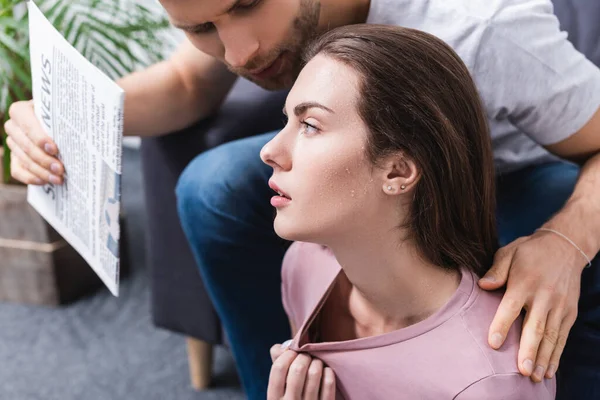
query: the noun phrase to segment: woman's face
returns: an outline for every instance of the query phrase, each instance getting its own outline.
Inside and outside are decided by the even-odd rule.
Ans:
[[[261,159],[274,169],[269,184],[275,192],[271,202],[277,211],[274,226],[278,235],[289,240],[311,241],[326,244],[340,235],[352,234],[357,229],[368,230],[368,224],[378,220],[375,216],[384,197],[381,177],[366,155],[367,128],[357,113],[359,76],[354,70],[342,63],[325,56],[317,56],[304,67],[288,96],[284,111],[288,117],[288,122],[284,129],[261,150]],[[278,196],[276,192],[280,192],[285,196]]]

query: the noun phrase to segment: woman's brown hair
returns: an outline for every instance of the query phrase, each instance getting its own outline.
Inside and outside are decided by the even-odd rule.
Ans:
[[[414,190],[414,200],[405,225],[422,253],[431,263],[447,268],[466,267],[481,275],[489,268],[498,245],[495,218],[495,182],[493,160],[487,121],[477,90],[468,70],[457,54],[441,40],[427,33],[407,28],[378,25],[351,25],[332,30],[322,36],[310,46],[304,56],[305,63],[317,55],[323,55],[344,63],[359,73],[361,80],[358,110],[369,131],[367,153],[374,165],[384,157],[402,152],[415,161],[421,172],[421,177]]]

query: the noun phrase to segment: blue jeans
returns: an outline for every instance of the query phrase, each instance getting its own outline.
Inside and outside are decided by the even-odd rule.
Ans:
[[[184,230],[190,242],[204,281],[225,329],[245,391],[250,399],[264,399],[271,365],[269,349],[272,344],[282,342],[290,337],[288,321],[282,307],[280,271],[282,259],[288,244],[276,236],[272,227],[274,212],[269,202],[272,192],[267,185],[272,169],[260,161],[259,152],[263,145],[275,135],[271,133],[229,143],[204,153],[196,158],[181,175],[177,188],[178,208]],[[562,206],[572,192],[579,170],[575,165],[559,162],[527,168],[498,178],[498,216],[499,236],[502,246],[520,236],[530,234]],[[596,261],[594,266],[583,273],[579,316],[570,336],[560,367],[559,399],[586,400],[600,398],[600,279]]]

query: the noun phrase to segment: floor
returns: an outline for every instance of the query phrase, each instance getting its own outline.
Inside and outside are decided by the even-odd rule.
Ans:
[[[134,148],[125,148],[123,156],[123,207],[128,216],[128,232],[131,255],[131,272],[121,283],[120,298],[115,298],[103,287],[96,292],[70,305],[56,308],[0,303],[0,400],[88,400],[215,399],[232,400],[243,399],[232,358],[225,349],[218,347],[215,355],[213,387],[206,391],[196,392],[191,388],[189,380],[185,337],[153,327],[150,314],[149,283],[144,261],[144,213],[138,151]]]

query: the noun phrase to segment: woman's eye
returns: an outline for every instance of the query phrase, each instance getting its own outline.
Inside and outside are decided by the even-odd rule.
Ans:
[[[302,126],[300,133],[300,134],[309,135],[318,133],[318,128],[304,121],[301,122]]]

